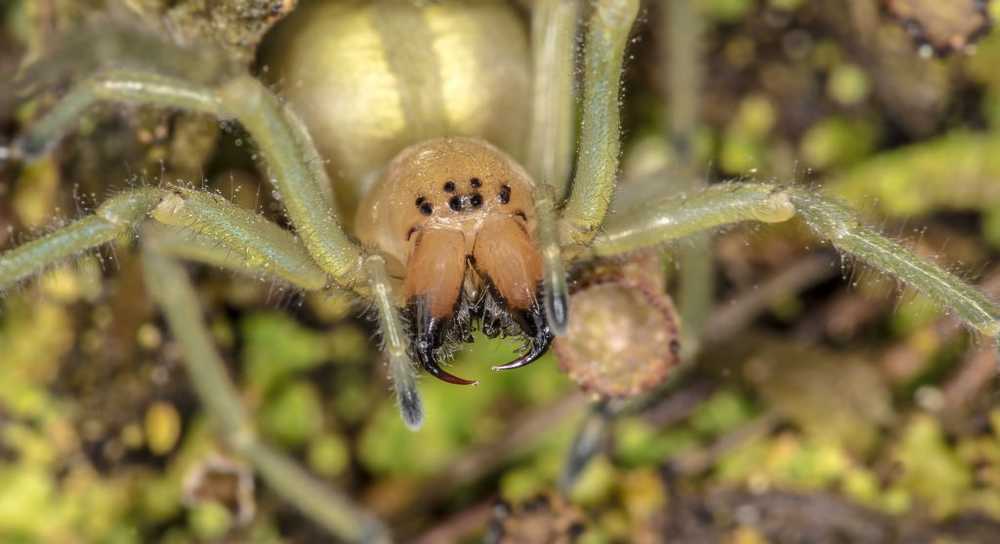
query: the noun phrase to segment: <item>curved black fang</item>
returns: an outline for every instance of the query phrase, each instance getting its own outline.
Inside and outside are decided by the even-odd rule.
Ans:
[[[546,320],[545,313],[543,306],[537,298],[528,310],[515,310],[511,312],[511,316],[518,324],[525,335],[529,340],[529,350],[516,359],[506,364],[492,367],[493,370],[501,371],[523,367],[535,361],[547,352],[552,342],[554,337]]]
[[[473,385],[479,382],[464,379],[449,373],[440,367],[434,357],[434,353],[443,343],[443,331],[446,320],[431,316],[425,299],[421,297],[413,301],[409,306],[415,329],[415,334],[412,344],[412,349],[422,367],[429,373],[440,380],[457,385]]]

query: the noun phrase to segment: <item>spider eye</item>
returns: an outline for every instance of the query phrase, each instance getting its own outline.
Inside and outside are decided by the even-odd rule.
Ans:
[[[432,204],[428,202],[422,202],[419,206],[420,212],[424,215],[428,216],[432,214],[433,210]]]
[[[453,196],[449,201],[449,205],[452,210],[457,211],[461,211],[462,207],[462,201],[461,197],[457,196]]]
[[[476,177],[474,177],[470,179],[470,184],[472,188],[480,188],[482,184],[481,180]]]
[[[499,194],[499,199],[502,204],[509,204],[511,195],[511,190],[510,186],[505,184],[501,188]]]
[[[481,207],[482,203],[482,198],[480,194],[477,193],[473,194],[473,195],[470,200],[471,204],[474,208],[478,208]]]
[[[454,181],[448,181],[443,185],[443,190],[450,193],[455,191],[456,187],[456,185]]]

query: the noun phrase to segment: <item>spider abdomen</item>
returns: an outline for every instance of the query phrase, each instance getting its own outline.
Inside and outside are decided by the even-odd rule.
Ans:
[[[432,138],[459,135],[481,137],[520,157],[525,137],[530,79],[526,26],[510,5],[500,1],[414,3],[384,0],[364,2],[319,3],[299,9],[279,33],[278,50],[282,91],[305,122],[325,158],[345,212],[351,213],[366,189],[362,185],[405,147]]]

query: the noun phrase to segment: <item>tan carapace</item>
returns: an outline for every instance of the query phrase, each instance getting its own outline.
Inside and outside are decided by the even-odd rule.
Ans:
[[[475,292],[484,287],[499,299],[530,341],[529,353],[501,368],[521,367],[543,354],[552,340],[536,295],[542,278],[542,260],[532,235],[535,221],[533,196],[534,182],[522,167],[495,146],[476,138],[453,137],[428,140],[400,151],[362,201],[355,228],[363,243],[384,253],[392,261],[390,270],[403,279],[403,293],[415,327],[414,349],[422,363],[435,376],[456,383],[471,383],[446,373],[434,363],[433,351],[443,342],[443,329],[459,305],[465,285]]]

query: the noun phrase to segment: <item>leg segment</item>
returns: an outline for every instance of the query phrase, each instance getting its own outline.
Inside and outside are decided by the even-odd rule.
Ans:
[[[527,167],[532,176],[541,183],[551,185],[558,201],[565,196],[573,153],[575,110],[574,91],[576,35],[580,5],[578,0],[543,0],[535,3],[532,15],[531,30],[532,50],[534,54],[532,122],[529,137]]]
[[[152,218],[163,224],[182,228],[180,232],[189,232],[204,243],[194,243],[188,249],[177,248],[183,258],[185,253],[193,260],[212,263],[229,268],[237,267],[252,274],[277,277],[296,287],[310,291],[324,289],[329,283],[329,278],[310,257],[305,248],[294,235],[253,212],[230,203],[219,195],[182,188],[175,188],[165,192],[163,199],[150,214]],[[207,255],[204,241],[216,246],[215,256]]]
[[[161,191],[154,189],[141,189],[120,194],[101,205],[94,215],[83,218],[42,238],[27,243],[0,255],[0,292],[50,266],[98,247],[119,237],[133,232],[135,228],[160,201]]]
[[[532,49],[534,57],[532,122],[528,148],[528,168],[538,184],[534,198],[538,222],[536,236],[543,258],[544,275],[543,286],[543,298],[547,321],[555,335],[565,334],[568,315],[568,289],[559,245],[556,208],[566,192],[573,149],[573,125],[575,116],[574,85],[576,31],[578,26],[579,2],[575,0],[543,0],[534,5],[532,17]]]
[[[14,146],[14,155],[29,156],[42,152],[73,126],[80,113],[98,101],[115,100],[180,108],[212,114],[222,118],[235,118],[246,128],[263,154],[269,171],[287,209],[290,218],[307,251],[325,272],[343,287],[365,292],[367,286],[361,267],[362,250],[347,235],[339,224],[332,192],[320,190],[320,186],[328,182],[321,172],[319,155],[290,111],[283,107],[275,96],[249,75],[238,76],[217,88],[139,71],[108,71],[76,86],[57,106],[34,125]]]
[[[226,373],[225,366],[207,333],[207,327],[198,309],[199,301],[182,267],[176,261],[157,252],[155,240],[144,246],[144,270],[148,289],[162,309],[169,327],[181,346],[184,361],[196,393],[215,423],[225,442],[236,453],[249,459],[263,479],[280,495],[298,508],[313,521],[340,538],[352,542],[388,541],[388,532],[379,520],[346,497],[321,484],[292,461],[259,441],[243,408],[237,391]]]
[[[292,234],[251,212],[238,207],[215,195],[184,189],[166,189],[146,188],[123,192],[101,205],[96,212],[48,235],[0,255],[0,291],[53,265],[98,247],[119,237],[134,233],[139,224],[151,217],[164,224],[177,227],[171,248],[171,254],[243,271],[257,276],[276,277],[305,290],[323,289],[328,282],[326,274],[316,266]],[[178,238],[191,240],[191,245],[180,245]]]
[[[536,239],[542,259],[543,277],[542,299],[548,324],[553,334],[559,336],[565,334],[569,312],[569,299],[567,277],[559,244],[556,220],[555,201],[552,187],[543,184],[536,189],[535,201],[537,222],[536,231]]]
[[[384,259],[380,256],[374,255],[366,258],[365,267],[372,293],[374,297],[385,350],[388,356],[390,376],[404,422],[412,430],[420,429],[423,419],[422,402],[416,386],[416,374],[408,353],[405,330],[391,291],[391,286]]]
[[[792,187],[783,188],[765,184],[738,183],[713,186],[691,196],[666,199],[642,206],[632,212],[619,214],[609,220],[606,230],[595,239],[587,254],[595,256],[610,256],[649,247],[720,226],[745,221],[780,222],[799,214],[815,234],[830,241],[837,248],[894,277],[934,300],[940,306],[951,309],[966,323],[985,335],[995,339],[1000,333],[1000,307],[974,288],[955,276],[920,257],[861,223],[851,210],[843,205],[808,191]]]
[[[575,177],[569,198],[564,209],[560,235],[563,244],[585,245],[593,239],[607,212],[615,185],[620,147],[619,89],[623,56],[631,28],[638,12],[638,0],[603,0],[595,2],[586,35],[583,105],[583,116]]]

